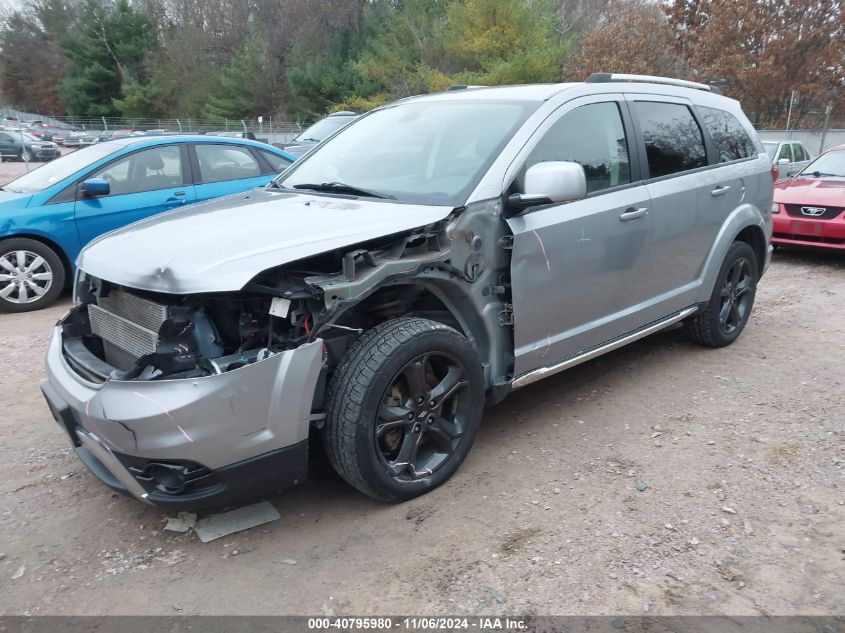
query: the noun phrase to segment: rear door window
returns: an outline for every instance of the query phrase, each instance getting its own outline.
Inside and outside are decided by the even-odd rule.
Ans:
[[[757,152],[753,142],[738,119],[729,112],[716,108],[696,106],[704,126],[718,149],[720,162],[727,162],[756,156]]]
[[[676,103],[638,101],[633,103],[633,112],[644,140],[650,178],[655,178],[707,166],[706,152],[702,133],[688,106]]]
[[[588,193],[630,183],[631,177],[627,141],[618,105],[614,101],[580,106],[565,114],[551,126],[529,156],[525,167],[544,161],[568,161],[580,163],[585,171]]]
[[[793,143],[793,154],[795,162],[800,162],[808,160],[809,157],[807,156],[803,146],[801,143]]]
[[[197,159],[199,164],[201,183],[208,183],[256,177],[262,175],[262,171],[258,161],[246,147],[230,144],[214,144],[198,143],[196,147]]]
[[[263,150],[259,150],[261,155],[269,164],[275,173],[280,173],[290,165],[292,161],[271,152]]]

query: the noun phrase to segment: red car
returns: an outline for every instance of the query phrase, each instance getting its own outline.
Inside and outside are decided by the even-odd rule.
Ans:
[[[809,246],[845,250],[845,144],[833,148],[819,156],[792,179],[775,185],[774,200],[778,207],[773,213],[773,244]]]

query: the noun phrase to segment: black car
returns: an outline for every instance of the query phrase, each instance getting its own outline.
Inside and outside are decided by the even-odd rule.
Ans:
[[[48,161],[58,157],[60,153],[57,144],[39,139],[26,132],[0,132],[0,160]]]
[[[294,138],[292,142],[282,147],[285,151],[287,151],[299,157],[321,142],[356,119],[359,115],[353,112],[347,111],[340,111],[332,114],[324,118],[307,128],[296,137]]]

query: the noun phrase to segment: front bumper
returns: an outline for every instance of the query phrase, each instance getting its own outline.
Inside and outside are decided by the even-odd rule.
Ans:
[[[156,505],[186,509],[224,505],[305,480],[307,468],[307,447],[312,401],[322,365],[322,341],[317,341],[225,373],[200,378],[152,381],[130,381],[108,380],[98,384],[85,379],[70,366],[64,356],[61,323],[54,330],[47,357],[48,381],[41,387],[55,419],[67,433],[80,459],[101,481],[113,489]]]
[[[845,250],[845,215],[830,219],[804,219],[788,215],[785,211],[773,215],[773,233],[772,244],[793,245],[840,250]]]
[[[57,148],[32,148],[32,152],[34,159],[39,160],[48,160],[53,159],[61,155]]]

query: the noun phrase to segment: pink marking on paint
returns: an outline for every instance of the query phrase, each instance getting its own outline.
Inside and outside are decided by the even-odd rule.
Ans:
[[[541,357],[546,357],[546,356],[549,352],[551,345],[550,334],[547,334],[547,345]]]
[[[531,232],[533,232],[539,243],[542,251],[542,253],[545,259],[548,271],[551,272],[550,263],[545,249],[544,244],[540,236],[535,229]]]
[[[188,434],[181,426],[177,424],[177,427],[185,438],[189,441],[193,443],[194,441]]]
[[[167,408],[161,401],[137,392],[132,392],[138,397],[158,405],[166,416],[172,421],[172,418]]]
[[[167,408],[161,401],[137,392],[132,392],[137,396],[143,399],[156,404],[160,407],[164,414],[173,422],[173,419],[169,412]],[[186,431],[178,424],[174,423],[184,437],[189,441],[193,443],[194,441]]]

